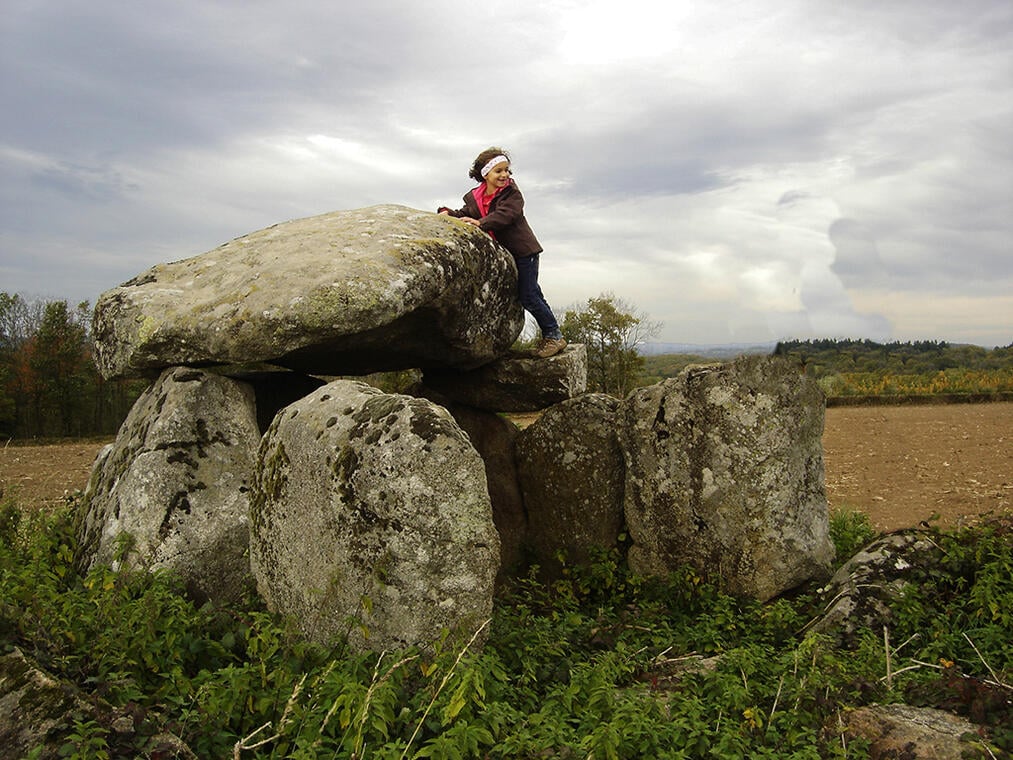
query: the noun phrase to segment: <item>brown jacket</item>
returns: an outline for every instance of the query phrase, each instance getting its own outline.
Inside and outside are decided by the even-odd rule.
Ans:
[[[485,217],[481,217],[479,208],[471,190],[463,196],[464,207],[457,210],[441,207],[439,211],[446,211],[451,215],[457,217],[467,217],[481,220],[480,229],[492,233],[496,240],[516,257],[524,257],[539,253],[543,250],[533,233],[524,215],[524,199],[515,183],[511,183],[492,199],[489,212]]]

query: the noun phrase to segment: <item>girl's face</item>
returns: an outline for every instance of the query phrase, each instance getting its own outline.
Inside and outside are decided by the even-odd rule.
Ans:
[[[491,195],[509,183],[511,174],[509,162],[501,162],[492,168],[485,177],[486,189],[486,194]]]

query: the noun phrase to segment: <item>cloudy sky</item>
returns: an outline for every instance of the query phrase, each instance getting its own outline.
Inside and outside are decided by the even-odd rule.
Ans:
[[[702,344],[818,337],[963,341],[991,347],[1013,343],[1013,6],[1010,0],[625,0],[425,0],[245,0],[5,0],[0,29],[0,290],[32,297],[87,300],[156,264],[202,253],[237,236],[294,218],[388,202],[429,210],[461,200],[473,156],[493,143],[510,149],[530,221],[542,244],[541,285],[556,312],[608,291],[663,325],[658,340]]]

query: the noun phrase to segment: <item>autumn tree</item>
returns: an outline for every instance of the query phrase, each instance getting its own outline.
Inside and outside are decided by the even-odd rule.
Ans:
[[[85,393],[92,373],[87,328],[81,321],[82,314],[87,312],[87,304],[81,304],[75,313],[70,310],[66,301],[52,301],[45,305],[42,321],[32,341],[28,364],[31,371],[34,388],[34,401],[38,431],[45,435],[80,435],[85,427],[83,411],[86,407]]]
[[[4,292],[0,294],[0,436],[8,438],[13,435],[16,418],[16,405],[13,395],[13,358],[15,354],[12,338],[8,333],[7,325],[9,312],[13,309],[14,301],[17,297]]]
[[[663,324],[651,320],[609,291],[595,298],[590,298],[585,306],[571,308],[566,311],[561,329],[567,340],[572,343],[581,343],[586,346],[588,363],[588,389],[623,397],[634,388],[636,378],[643,365],[643,359],[637,351],[638,345],[657,334]]]
[[[14,437],[20,425],[29,395],[24,361],[26,347],[41,321],[41,310],[38,305],[18,295],[0,291],[0,434],[6,438]]]
[[[94,364],[90,330],[91,308],[85,300],[72,309],[66,301],[29,300],[21,296],[0,292],[0,437],[9,439],[43,436],[61,436],[106,435],[115,432],[138,396],[148,384],[145,380],[123,380],[103,381]]]

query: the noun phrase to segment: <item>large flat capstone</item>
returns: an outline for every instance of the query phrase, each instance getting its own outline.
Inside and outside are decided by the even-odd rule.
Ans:
[[[512,257],[486,234],[455,219],[396,205],[385,205],[294,220],[243,236],[205,254],[157,266],[100,296],[95,308],[94,329],[98,367],[106,378],[155,374],[169,365],[202,366],[267,363],[312,374],[341,375],[419,367],[475,368],[505,353],[523,328],[523,312],[516,296],[516,270]]]

